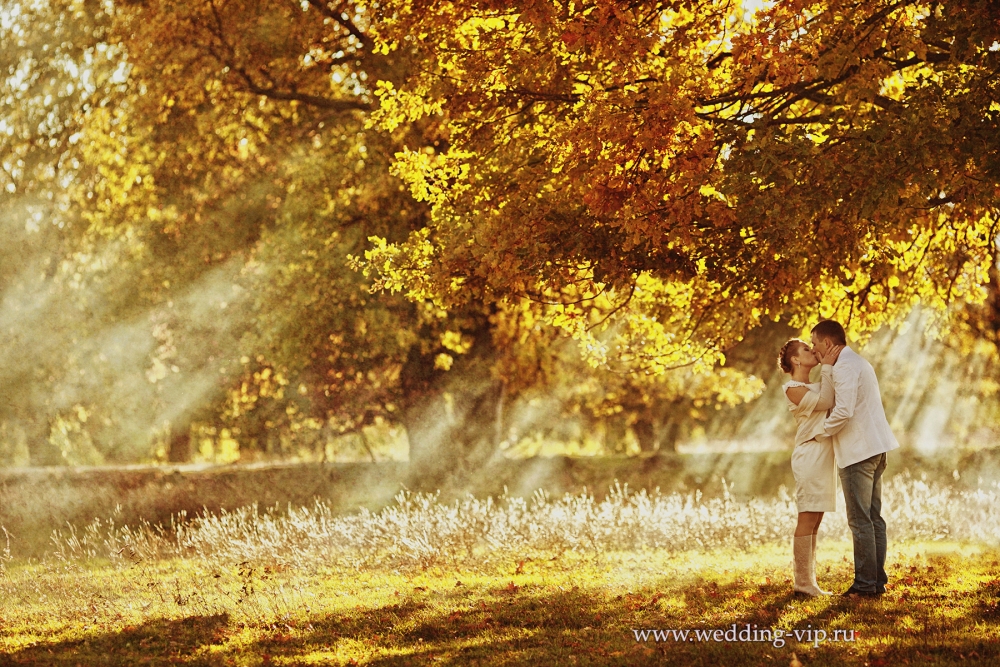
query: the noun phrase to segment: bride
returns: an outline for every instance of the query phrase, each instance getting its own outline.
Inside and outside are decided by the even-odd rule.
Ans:
[[[815,574],[816,535],[825,512],[836,510],[836,470],[832,442],[829,438],[822,443],[816,441],[814,436],[824,432],[824,421],[828,410],[834,406],[833,366],[843,346],[832,347],[825,356],[817,355],[808,343],[799,339],[791,339],[781,349],[778,359],[779,367],[792,378],[781,387],[796,420],[797,428],[791,464],[795,481],[795,498],[798,511],[798,520],[793,539],[794,577],[794,592],[814,596],[831,594],[819,588]],[[809,383],[810,370],[822,363],[820,383]]]

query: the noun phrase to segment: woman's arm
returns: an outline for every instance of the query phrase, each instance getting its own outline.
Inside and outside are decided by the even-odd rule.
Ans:
[[[797,406],[799,406],[803,398],[809,391],[809,389],[803,386],[797,386],[795,387],[791,387],[786,390],[786,394],[791,401]]]
[[[818,400],[813,410],[825,411],[831,408],[835,405],[835,392],[833,378],[833,366],[824,364],[822,367],[821,382],[821,386]]]
[[[816,402],[818,400],[819,394],[804,387],[791,387],[786,390],[786,395],[795,405],[792,412],[797,416],[808,415],[812,413]]]
[[[796,413],[804,412],[808,414],[815,411],[825,412],[834,406],[835,398],[833,376],[833,367],[825,364],[822,368],[821,385],[819,393],[811,390],[804,386],[790,387],[786,390],[786,394],[791,402],[797,407]]]

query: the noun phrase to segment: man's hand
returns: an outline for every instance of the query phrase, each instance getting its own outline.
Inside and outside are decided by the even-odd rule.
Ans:
[[[817,354],[818,357],[821,364],[826,365],[834,365],[839,357],[840,353],[846,346],[841,345],[837,345],[832,347],[824,354]]]

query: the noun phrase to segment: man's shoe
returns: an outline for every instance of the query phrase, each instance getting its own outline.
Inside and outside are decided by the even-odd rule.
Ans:
[[[881,596],[884,591],[880,592],[878,590],[874,591],[863,591],[851,586],[848,590],[841,594],[844,597],[858,596],[859,597],[872,597],[872,598]]]

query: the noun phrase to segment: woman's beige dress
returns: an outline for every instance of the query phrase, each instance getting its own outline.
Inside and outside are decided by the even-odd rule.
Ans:
[[[831,512],[836,510],[836,482],[837,478],[832,439],[827,438],[824,443],[816,442],[815,436],[824,432],[824,422],[828,411],[834,404],[832,365],[823,365],[820,383],[787,382],[781,387],[797,423],[797,429],[791,463],[796,484],[795,497],[798,512]],[[787,389],[798,386],[805,387],[809,390],[797,406],[787,396]]]

